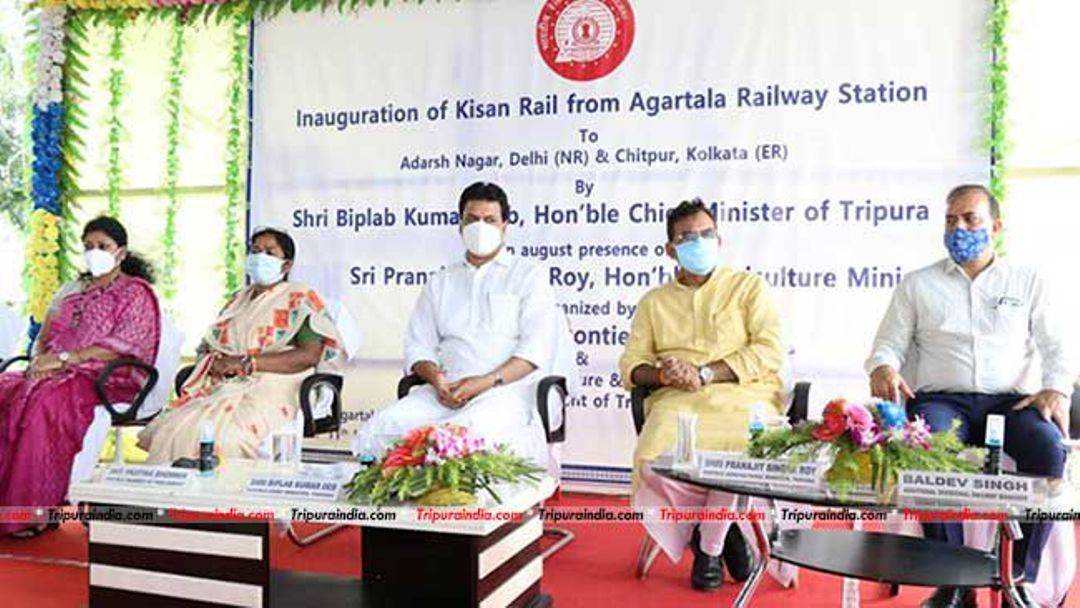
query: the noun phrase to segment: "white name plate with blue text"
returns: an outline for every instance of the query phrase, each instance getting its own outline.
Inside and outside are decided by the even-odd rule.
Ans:
[[[167,487],[185,487],[190,484],[196,473],[193,469],[176,468],[168,466],[140,465],[110,465],[106,469],[101,479],[103,483],[144,486]]]
[[[898,495],[901,502],[968,505],[975,503],[982,505],[1022,506],[1036,504],[1045,482],[1037,478],[1008,475],[991,475],[918,471],[910,470],[899,472]]]
[[[778,485],[791,487],[812,488],[822,487],[823,471],[820,463],[812,462],[794,465],[790,461],[751,458],[742,454],[729,452],[699,452],[697,456],[698,462],[698,475],[705,480],[726,481],[744,483]]]
[[[263,474],[253,474],[249,479],[246,488],[246,493],[263,496],[318,499],[334,501],[341,495],[345,480],[340,478],[330,478],[323,476],[307,474],[285,475]]]

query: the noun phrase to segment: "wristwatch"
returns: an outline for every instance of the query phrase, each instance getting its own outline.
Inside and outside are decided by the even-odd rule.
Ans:
[[[715,377],[715,373],[714,372],[709,365],[704,365],[698,368],[698,372],[699,378],[703,386],[707,385],[712,383]]]
[[[57,354],[57,358],[61,365],[65,367],[67,366],[71,358],[70,352],[65,351]]]
[[[501,372],[497,370],[494,372],[495,378],[493,384],[493,388],[501,386],[505,384],[505,380]]]

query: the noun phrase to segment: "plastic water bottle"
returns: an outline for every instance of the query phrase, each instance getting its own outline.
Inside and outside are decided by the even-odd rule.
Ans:
[[[200,430],[199,455],[198,463],[201,476],[212,476],[214,471],[214,426],[211,421],[207,420],[202,423]]]
[[[751,442],[765,430],[764,415],[764,405],[761,403],[756,403],[752,405],[749,423],[749,435]]]
[[[996,414],[987,415],[986,422],[985,440],[984,443],[988,451],[984,465],[984,473],[992,475],[1000,475],[1002,471],[1001,456],[1004,444],[1005,424],[1005,420],[1004,416]]]

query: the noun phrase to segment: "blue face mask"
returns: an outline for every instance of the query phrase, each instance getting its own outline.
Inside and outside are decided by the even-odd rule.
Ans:
[[[989,245],[990,241],[989,231],[985,228],[974,230],[969,230],[962,228],[956,228],[944,234],[944,243],[952,260],[958,264],[970,262],[978,258],[986,249]]]
[[[708,275],[717,265],[719,255],[719,240],[715,238],[698,238],[675,246],[676,255],[679,265],[685,270],[695,275]]]
[[[283,279],[282,267],[285,261],[266,253],[252,253],[247,256],[246,265],[246,272],[254,284],[261,286],[269,286],[274,284]]]

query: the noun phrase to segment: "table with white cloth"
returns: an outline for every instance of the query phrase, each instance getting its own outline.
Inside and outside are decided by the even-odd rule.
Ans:
[[[252,475],[295,474],[297,468],[263,461],[226,460],[213,477],[197,477],[184,488],[127,485],[105,480],[105,467],[100,468],[90,480],[71,485],[69,499],[74,503],[148,512],[151,521],[89,521],[89,600],[91,608],[106,606],[364,606],[452,605],[488,608],[549,606],[552,600],[540,591],[542,575],[540,503],[554,492],[555,480],[496,486],[501,504],[484,493],[474,506],[492,514],[483,518],[418,522],[416,504],[395,505],[385,510],[397,513],[393,521],[369,515],[366,520],[342,520],[331,514],[350,511],[355,505],[342,501],[251,494],[245,490]],[[304,522],[343,523],[363,527],[361,556],[340,555],[340,560],[361,560],[361,579],[323,574],[273,570],[270,565],[270,537],[275,522],[295,515],[305,509]],[[232,510],[238,513],[273,513],[272,517],[239,520],[212,516]],[[313,513],[330,515],[322,519],[309,517]]]

